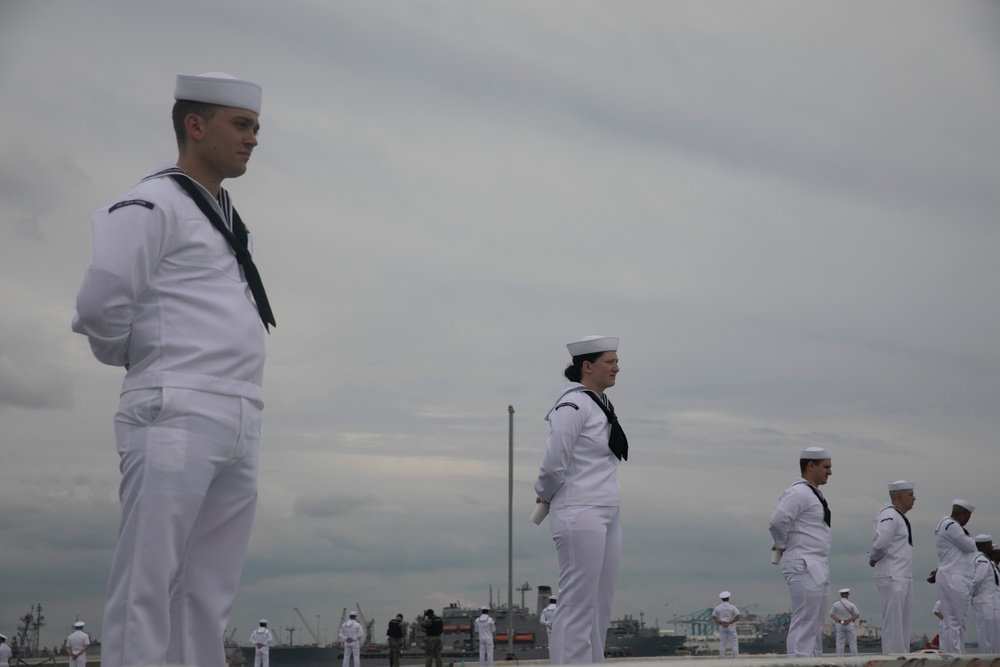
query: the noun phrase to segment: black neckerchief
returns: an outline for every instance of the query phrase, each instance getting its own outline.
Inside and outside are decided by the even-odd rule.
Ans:
[[[910,524],[904,513],[899,510],[894,506],[891,507],[903,518],[907,529],[908,535],[908,542],[911,547],[913,546],[912,537],[912,533]]]
[[[232,231],[209,203],[203,194],[190,178],[182,170],[166,170],[170,176],[190,197],[217,230],[224,236],[234,253],[237,261],[242,268],[262,321],[266,330],[276,325],[261,278],[248,249],[248,230],[233,207],[232,210]]]
[[[605,396],[603,400],[594,392],[589,390],[584,390],[601,409],[607,418],[611,426],[609,441],[609,447],[619,461],[628,459],[628,443],[627,438],[615,414],[614,408],[610,401]]]
[[[831,528],[832,514],[827,502],[824,497],[817,488],[807,482],[804,480],[796,484],[804,484],[814,493],[821,503],[824,515],[824,523]]]

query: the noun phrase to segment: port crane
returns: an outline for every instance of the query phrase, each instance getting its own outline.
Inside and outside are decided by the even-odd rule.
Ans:
[[[301,612],[297,607],[293,607],[293,609],[298,616],[313,639],[316,646],[319,646],[320,641],[318,635],[312,628],[304,616]]]

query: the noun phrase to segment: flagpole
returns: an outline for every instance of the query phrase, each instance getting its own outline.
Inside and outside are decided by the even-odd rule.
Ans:
[[[508,660],[514,659],[513,602],[512,548],[513,538],[513,448],[514,438],[513,434],[514,418],[514,406],[508,405],[509,419],[509,444],[508,507],[508,597],[507,612],[508,627],[507,631],[508,645]]]

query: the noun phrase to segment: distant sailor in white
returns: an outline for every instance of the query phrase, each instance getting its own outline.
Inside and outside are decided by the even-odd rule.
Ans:
[[[552,627],[552,621],[556,608],[557,597],[549,597],[549,604],[542,611],[539,617],[540,622],[545,629],[546,633],[546,646],[548,646],[548,640]]]
[[[83,621],[75,621],[74,626],[75,630],[67,637],[66,646],[66,650],[70,657],[69,662],[69,667],[85,667],[87,658],[86,655],[90,645],[90,639],[88,634],[83,631],[85,624]]]
[[[606,633],[611,617],[614,590],[621,556],[620,491],[616,473],[620,461],[628,458],[628,442],[604,390],[614,386],[618,372],[618,338],[590,336],[566,346],[573,360],[564,373],[568,381],[545,418],[551,425],[546,450],[534,488],[539,502],[550,504],[550,524],[559,564],[559,603],[554,616],[549,640],[550,664],[603,663]]]
[[[781,553],[780,567],[790,593],[792,613],[786,642],[788,657],[822,657],[824,612],[829,596],[829,568],[828,559],[831,543],[831,511],[818,486],[826,484],[832,472],[831,453],[824,448],[811,447],[800,451],[799,462],[801,475],[781,496],[769,524],[774,549]]]
[[[259,622],[259,626],[251,635],[249,641],[255,648],[255,652],[254,667],[269,667],[269,647],[273,640],[273,635],[267,627],[268,621],[262,618]]]
[[[971,589],[975,555],[977,551],[974,540],[965,528],[975,508],[971,503],[961,499],[954,499],[952,503],[952,514],[941,518],[935,530],[936,545],[939,561],[936,573],[936,580],[943,619],[944,631],[940,635],[940,651],[959,654],[964,654],[966,622],[971,598]]]
[[[9,667],[9,661],[12,655],[12,650],[6,642],[7,636],[3,634],[0,634],[0,667]]]
[[[977,653],[995,654],[1000,652],[997,633],[998,629],[998,605],[1000,605],[1000,574],[990,557],[993,549],[992,536],[987,534],[981,534],[974,537],[978,552],[974,560],[974,568],[971,603],[976,624],[978,648]]]
[[[836,656],[840,657],[844,655],[845,642],[848,645],[852,656],[858,656],[856,629],[855,622],[861,615],[856,605],[848,599],[850,588],[844,588],[839,591],[841,597],[831,606],[830,615],[835,625]]]
[[[730,650],[732,659],[739,658],[739,642],[737,629],[735,625],[741,616],[738,608],[730,602],[731,592],[723,591],[719,595],[722,602],[714,608],[712,616],[713,620],[719,627],[720,642],[719,647],[719,658],[725,658],[727,646]]]
[[[343,643],[344,650],[343,667],[351,667],[351,659],[353,655],[354,667],[360,667],[360,647],[364,637],[364,629],[356,619],[357,613],[353,611],[349,613],[349,619],[342,624],[339,632],[339,636]]]
[[[915,503],[914,482],[898,480],[888,485],[890,500],[877,514],[873,521],[873,545],[869,553],[869,565],[874,568],[874,574],[883,612],[882,640],[882,654],[899,654],[909,652],[912,602],[912,530],[906,515]]]
[[[481,615],[476,619],[474,623],[479,642],[479,667],[492,667],[494,663],[494,635],[496,631],[496,622],[489,614],[489,607],[485,606],[481,608]]]

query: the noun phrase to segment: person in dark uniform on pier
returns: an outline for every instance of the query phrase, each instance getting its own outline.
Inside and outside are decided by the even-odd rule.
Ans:
[[[441,636],[443,632],[443,620],[434,613],[433,609],[427,609],[424,615],[420,620],[421,627],[425,630],[425,644],[426,662],[425,667],[432,667],[432,662],[438,667],[442,667],[442,641]]]
[[[394,619],[390,620],[387,629],[388,644],[390,655],[390,667],[400,667],[401,650],[403,643],[403,615],[398,612]]]

